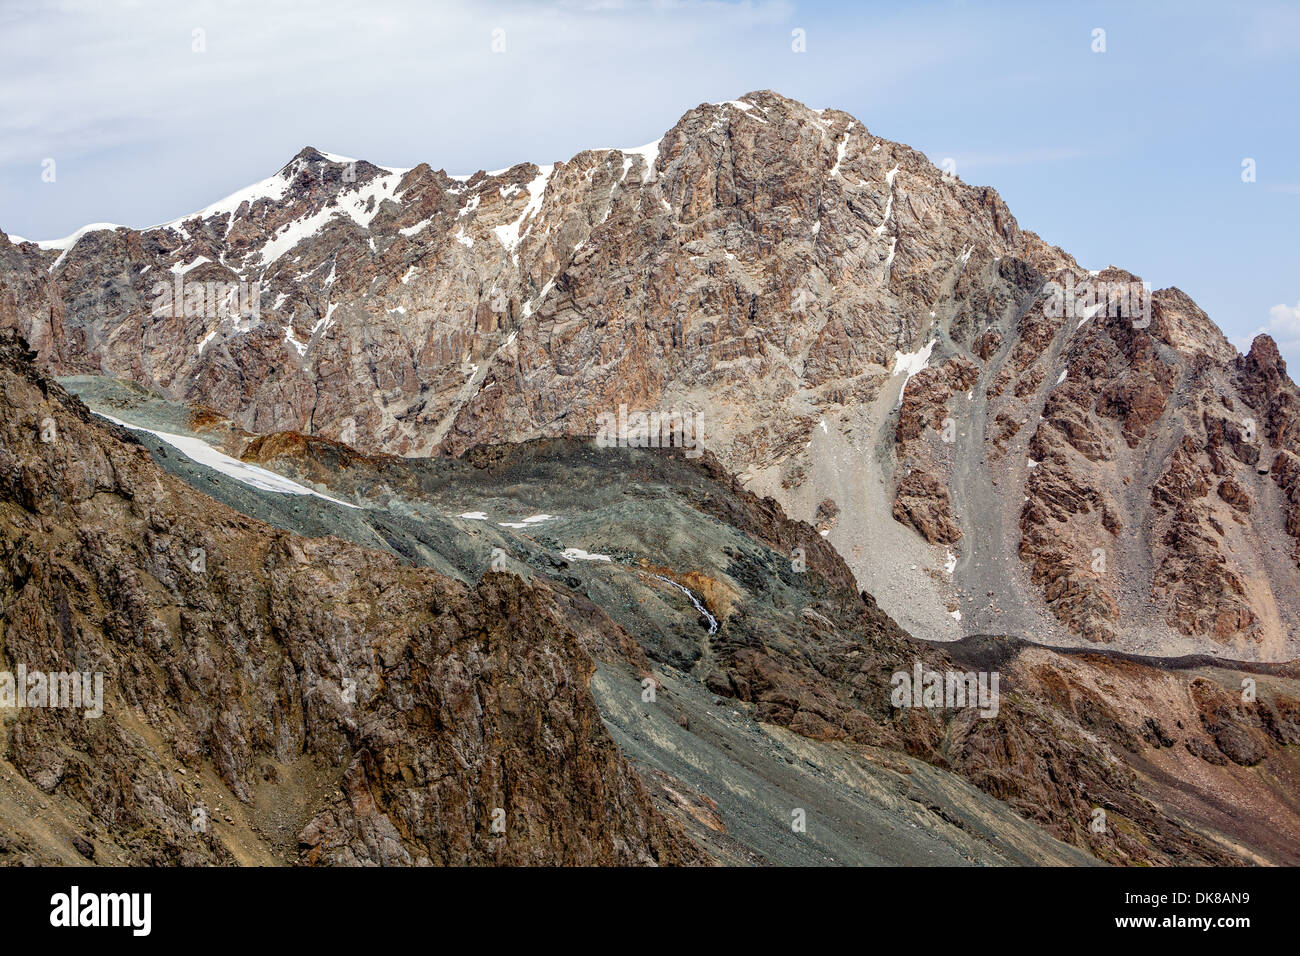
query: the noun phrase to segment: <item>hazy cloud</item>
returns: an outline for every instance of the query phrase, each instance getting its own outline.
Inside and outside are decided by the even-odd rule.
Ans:
[[[1278,345],[1279,351],[1288,364],[1288,372],[1293,375],[1300,373],[1300,301],[1294,307],[1283,304],[1275,305],[1269,309],[1267,324],[1245,340],[1242,352],[1248,351],[1250,343],[1257,335],[1266,333],[1272,337]]]

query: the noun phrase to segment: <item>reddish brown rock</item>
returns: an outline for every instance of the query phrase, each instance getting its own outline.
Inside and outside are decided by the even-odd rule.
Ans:
[[[951,515],[951,504],[947,488],[934,477],[920,471],[912,471],[900,482],[895,496],[893,513],[895,518],[912,526],[929,542],[935,544],[950,544],[959,541],[962,531]]]

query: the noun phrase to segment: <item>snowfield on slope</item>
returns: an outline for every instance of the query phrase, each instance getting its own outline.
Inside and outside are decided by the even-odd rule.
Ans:
[[[251,487],[265,491],[288,494],[314,496],[350,508],[359,507],[323,494],[261,467],[249,464],[224,454],[200,439],[141,427],[102,413],[96,414],[122,427],[135,431],[147,432],[176,449],[197,463],[210,468]]]

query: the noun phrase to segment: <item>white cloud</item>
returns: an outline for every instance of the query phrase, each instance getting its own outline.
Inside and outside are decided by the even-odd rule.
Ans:
[[[1246,352],[1254,338],[1260,334],[1268,334],[1274,339],[1282,356],[1287,363],[1289,372],[1300,373],[1300,301],[1293,306],[1282,304],[1272,306],[1268,311],[1268,323],[1246,339],[1241,351]]]

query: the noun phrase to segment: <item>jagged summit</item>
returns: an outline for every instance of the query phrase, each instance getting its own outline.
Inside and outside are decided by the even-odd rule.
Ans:
[[[429,164],[423,163],[411,169],[381,166],[370,161],[331,153],[307,144],[271,177],[237,191],[230,196],[193,213],[140,231],[174,228],[195,217],[208,218],[231,210],[232,200],[252,197],[281,198],[283,190],[277,189],[277,178],[291,181],[300,176],[315,176],[329,181],[352,183],[340,171],[354,166],[357,182],[364,182],[378,173],[434,172]],[[738,99],[716,103],[703,103],[685,115],[682,120],[702,110],[713,116],[718,109],[755,110],[776,110],[786,113],[800,111],[818,115],[833,114],[845,117],[849,115],[833,109],[810,110],[802,104],[768,89],[748,93]],[[454,182],[469,183],[502,176],[521,167],[541,168],[529,160],[520,160],[512,165],[493,171],[479,170],[470,174],[449,174],[444,170],[438,170],[438,174]],[[644,146],[627,148],[600,147],[582,152],[640,155],[654,162],[661,138]],[[106,223],[93,223],[64,239],[37,241],[45,249],[61,248],[54,243],[68,245],[86,233],[127,227]],[[314,175],[309,168],[314,164],[317,168]]]

